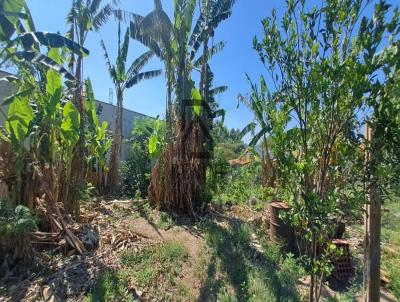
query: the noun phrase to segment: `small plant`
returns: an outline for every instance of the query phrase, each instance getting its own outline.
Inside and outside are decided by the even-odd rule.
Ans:
[[[84,301],[87,302],[95,302],[120,301],[126,301],[130,302],[137,301],[134,297],[129,291],[129,286],[126,279],[122,278],[121,275],[113,271],[108,271],[98,280],[97,280],[90,292]]]
[[[33,256],[30,244],[30,241],[28,233],[36,229],[36,220],[27,207],[21,205],[15,206],[6,201],[0,201],[0,262],[6,269],[2,269],[0,273],[0,279],[7,270],[7,268],[11,268],[22,260],[23,264],[29,264],[32,262]]]
[[[156,291],[152,293],[152,296],[158,296],[166,294],[159,291],[166,286],[176,286],[176,278],[179,274],[181,270],[181,266],[188,256],[188,251],[185,245],[180,242],[171,241],[162,244],[149,247],[138,253],[130,250],[123,253],[120,258],[123,268],[125,278],[136,284],[141,290],[149,290]],[[154,283],[157,282],[157,286],[151,287],[156,284]]]
[[[256,209],[260,209],[264,207],[266,202],[271,199],[271,189],[263,186],[262,174],[263,172],[261,162],[255,161],[245,166],[235,167],[229,168],[229,173],[221,180],[221,184],[216,186],[217,190],[214,190],[213,202],[220,205],[231,204],[244,204],[252,199],[255,199],[261,201],[253,205]]]
[[[77,200],[81,202],[89,202],[95,194],[95,187],[90,183],[85,183],[73,190],[75,200]]]
[[[156,226],[162,229],[167,230],[173,227],[175,223],[173,218],[168,214],[164,212],[160,212],[160,217],[158,222]]]
[[[306,274],[305,271],[299,264],[294,257],[294,255],[289,253],[286,256],[281,262],[279,266],[279,270],[277,274],[278,277],[281,283],[282,288],[289,291],[294,289],[296,285],[297,280]]]
[[[238,300],[235,296],[228,292],[229,291],[225,288],[224,288],[219,292],[217,300],[221,302],[238,302]]]
[[[36,228],[36,220],[27,207],[20,205],[14,207],[9,203],[5,201],[0,201],[0,236],[8,235],[11,236],[26,233],[32,231]]]
[[[129,196],[135,196],[135,199],[140,199],[147,196],[147,190],[150,183],[150,176],[151,170],[155,162],[155,158],[149,153],[148,144],[157,125],[162,124],[161,121],[150,119],[137,119],[132,131],[131,136],[127,142],[131,146],[129,157],[126,161],[122,161],[120,165],[120,175],[122,187],[122,194]]]

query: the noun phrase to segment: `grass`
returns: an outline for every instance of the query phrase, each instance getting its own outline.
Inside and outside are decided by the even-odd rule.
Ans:
[[[96,283],[89,294],[86,298],[85,302],[104,301],[136,301],[135,292],[140,291],[146,296],[159,298],[163,301],[173,301],[171,289],[176,288],[174,300],[180,295],[189,296],[189,289],[179,284],[176,280],[180,273],[183,264],[188,256],[188,251],[184,244],[180,242],[171,241],[149,247],[139,252],[128,250],[122,253],[120,260],[122,268],[117,272],[110,271],[103,275]],[[165,291],[168,287],[169,291]]]
[[[175,225],[175,222],[172,216],[167,213],[163,212],[160,212],[160,216],[158,221],[157,222],[156,226],[161,229],[166,230],[170,229],[171,228]]]
[[[385,243],[385,247],[382,252],[382,268],[387,271],[391,280],[388,287],[399,300],[400,298],[400,198],[396,198],[398,199],[389,202],[383,206],[390,211],[383,213],[382,222],[382,242]]]
[[[295,286],[296,282],[304,273],[293,257],[284,255],[280,252],[268,253],[275,248],[264,242],[265,250],[261,253],[256,252],[250,243],[251,231],[249,225],[233,222],[226,228],[214,223],[208,223],[202,226],[207,244],[208,255],[203,253],[203,257],[198,260],[204,267],[202,273],[202,286],[200,293],[199,301],[212,301],[216,299],[207,299],[211,295],[217,297],[216,301],[250,301],[254,302],[263,301],[300,301]]]
[[[137,301],[134,295],[135,294],[130,291],[128,282],[119,273],[112,271],[108,271],[99,279],[97,281],[88,295],[84,300],[86,302],[100,302],[117,301],[121,300],[129,302]]]
[[[156,246],[150,247],[139,253],[137,253],[130,251],[124,252],[121,257],[121,264],[126,268],[127,278],[130,278],[132,283],[139,287],[139,289],[145,292],[149,290],[148,294],[152,297],[160,297],[165,294],[166,288],[170,288],[177,285],[176,280],[181,270],[182,265],[188,256],[188,251],[185,245],[181,242],[170,241]]]

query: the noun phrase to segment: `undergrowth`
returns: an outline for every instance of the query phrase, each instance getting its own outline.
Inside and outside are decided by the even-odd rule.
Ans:
[[[251,230],[249,225],[232,222],[227,229],[215,223],[206,223],[202,227],[205,233],[205,238],[209,255],[199,259],[198,267],[204,266],[203,272],[198,274],[202,281],[203,286],[200,292],[199,301],[209,301],[207,295],[214,293],[218,301],[300,301],[295,287],[297,279],[304,275],[304,271],[292,255],[285,255],[276,247],[269,244],[265,241],[263,245],[263,251],[257,251],[251,244]]]
[[[396,297],[398,299],[400,299],[400,198],[397,199],[386,204],[383,206],[389,210],[383,213],[382,222],[382,240],[386,246],[382,251],[382,268],[388,272],[390,280],[390,282],[388,286]]]
[[[159,301],[175,301],[177,295],[182,294],[186,294],[187,289],[177,282],[182,266],[188,256],[188,251],[184,244],[180,242],[171,241],[148,247],[141,251],[129,250],[123,252],[120,257],[121,269],[117,272],[109,271],[98,280],[89,294],[86,299],[87,302],[101,301],[136,301],[135,299],[142,295],[151,298],[157,297]],[[175,294],[170,289],[175,288]]]

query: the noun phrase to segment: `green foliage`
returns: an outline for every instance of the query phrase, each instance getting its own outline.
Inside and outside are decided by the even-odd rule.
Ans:
[[[389,287],[393,292],[393,293],[399,300],[400,296],[400,225],[398,217],[398,213],[400,213],[400,204],[398,196],[393,200],[388,202],[385,206],[389,211],[383,213],[382,222],[382,239],[384,246],[382,250],[382,265],[383,269],[387,271],[389,275],[390,280]]]
[[[126,141],[131,147],[128,160],[122,162],[120,168],[120,172],[122,187],[122,191],[124,195],[133,196],[138,190],[143,198],[147,195],[147,190],[150,183],[150,175],[152,167],[155,163],[155,159],[149,151],[148,146],[155,132],[159,133],[159,137],[163,137],[164,124],[161,120],[147,119],[137,119],[134,124],[130,139]]]
[[[245,145],[242,141],[242,132],[238,129],[233,129],[229,130],[221,121],[217,121],[212,129],[212,136],[215,144],[213,156],[208,165],[207,172],[207,188],[212,192],[212,202],[219,204],[240,204],[248,201],[253,196],[265,202],[268,198],[268,193],[269,189],[263,188],[262,183],[262,166],[257,154],[249,149],[245,149]],[[244,159],[248,156],[251,163],[243,166],[231,167],[228,160],[237,159]]]
[[[165,140],[166,130],[165,123],[159,119],[157,119],[154,124],[152,128],[152,132],[148,140],[148,151],[150,155],[154,158],[158,158],[161,154],[166,144],[166,138]]]
[[[245,224],[230,223],[225,227],[211,222],[201,225],[201,229],[205,232],[205,239],[211,254],[208,259],[208,267],[205,265],[207,261],[201,260],[202,269],[206,271],[204,283],[204,291],[208,297],[216,293],[219,300],[230,301],[300,301],[296,291],[296,280],[304,275],[304,271],[297,262],[291,255],[286,256],[275,246],[266,241],[263,244],[263,252],[257,254],[255,258],[255,251],[251,241],[251,228]],[[207,255],[203,251],[201,255]],[[276,248],[276,251],[271,254]]]
[[[101,124],[98,118],[98,113],[95,106],[95,98],[90,79],[85,80],[86,96],[86,113],[87,119],[85,135],[86,151],[87,152],[86,159],[88,163],[88,168],[93,168],[97,166],[98,171],[105,168],[106,166],[108,151],[110,150],[112,143],[110,131],[108,129],[108,123],[104,120]]]
[[[383,0],[376,6],[373,18],[361,18],[363,6],[369,1],[328,1],[320,7],[308,8],[305,1],[288,2],[286,11],[279,22],[275,11],[267,18],[263,20],[264,38],[254,38],[253,45],[268,73],[270,84],[261,75],[259,88],[251,82],[251,100],[249,104],[261,129],[261,136],[268,133],[273,142],[273,154],[277,163],[279,184],[277,191],[278,197],[290,203],[292,208],[287,218],[298,229],[300,240],[305,240],[310,246],[308,254],[311,259],[311,272],[316,275],[330,272],[325,255],[313,256],[318,242],[324,242],[329,236],[332,216],[337,218],[344,214],[339,207],[348,208],[353,207],[350,213],[360,210],[365,198],[363,191],[363,174],[362,153],[358,148],[361,142],[357,138],[360,134],[358,110],[366,104],[370,107],[369,99],[376,101],[375,89],[381,90],[376,78],[381,66],[373,62],[379,58],[377,50],[380,46],[394,45],[399,32],[397,12],[387,24],[385,16],[390,14],[388,5]],[[387,55],[392,59],[385,61],[388,72],[397,66],[393,55]],[[318,294],[315,289],[313,299],[318,300]],[[353,29],[359,26],[359,31],[353,35]],[[388,39],[384,36],[388,32],[393,35]],[[252,140],[257,141],[260,135],[256,134]]]
[[[5,235],[9,236],[13,236],[26,233],[32,231],[36,229],[36,220],[27,207],[21,205],[15,206],[6,201],[0,201],[0,237]]]
[[[18,94],[13,98],[8,99],[11,103],[7,114],[7,118],[5,126],[6,131],[9,133],[9,136],[5,136],[6,140],[10,141],[15,146],[22,147],[28,134],[29,129],[29,125],[33,118],[33,111],[29,103],[29,100],[27,95]]]
[[[226,167],[227,170],[222,170],[223,172],[227,171],[227,174],[222,174],[220,179],[218,181],[217,186],[214,191],[213,202],[217,204],[243,204],[249,201],[249,199],[254,197],[263,203],[260,205],[254,205],[258,207],[265,203],[271,199],[271,189],[263,186],[262,179],[262,174],[263,172],[261,163],[258,160],[244,166],[234,167]],[[218,173],[216,177],[219,177]]]
[[[87,297],[83,300],[86,302],[100,302],[115,301],[120,300],[130,302],[137,301],[134,297],[132,293],[129,292],[129,284],[126,279],[122,278],[119,273],[112,271],[108,271],[98,280],[97,280]]]
[[[180,242],[170,241],[162,244],[149,247],[138,253],[130,251],[124,252],[121,257],[121,262],[124,268],[126,268],[126,276],[140,288],[144,290],[148,288],[156,282],[160,282],[154,289],[155,291],[154,295],[165,295],[167,293],[157,292],[162,289],[161,283],[167,286],[172,286],[176,285],[176,278],[179,274],[182,268],[181,267],[188,255],[188,251],[185,245]]]
[[[307,274],[306,273],[305,270],[301,267],[296,259],[295,259],[293,254],[287,254],[285,258],[280,262],[279,267],[280,268],[277,274],[277,276],[285,290],[289,291],[293,291],[296,287],[298,279]],[[295,294],[295,291],[292,293]]]
[[[80,202],[87,202],[91,201],[91,200],[95,194],[95,187],[90,183],[85,183],[81,186],[76,188],[74,188],[73,192],[74,196],[74,200],[76,200]]]
[[[157,227],[162,229],[167,230],[174,226],[175,224],[174,218],[169,215],[169,214],[164,212],[160,212],[160,217],[158,222],[157,223]]]
[[[11,61],[18,66],[21,64],[35,68],[40,67],[47,69],[52,69],[59,73],[63,74],[70,79],[74,79],[72,75],[56,61],[50,56],[42,54],[40,47],[43,46],[49,48],[65,49],[75,54],[83,56],[88,55],[89,51],[77,43],[57,33],[43,32],[36,30],[30,11],[25,0],[10,1],[5,0],[0,2],[0,44],[4,45],[0,53],[0,57],[5,59],[0,65],[8,61]]]

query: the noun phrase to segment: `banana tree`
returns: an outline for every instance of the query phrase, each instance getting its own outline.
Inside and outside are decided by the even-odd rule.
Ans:
[[[16,200],[21,203],[22,199],[21,193],[22,175],[28,158],[35,162],[44,162],[56,167],[63,163],[68,167],[70,164],[72,151],[77,141],[80,117],[71,101],[66,100],[62,84],[62,77],[59,73],[52,69],[47,70],[45,77],[38,82],[31,72],[20,68],[19,77],[9,77],[4,79],[14,83],[18,88],[17,92],[4,100],[4,105],[9,105],[6,122],[2,134],[3,139],[11,143],[16,153],[17,161],[15,165],[15,172],[17,177],[16,190]],[[50,49],[47,56],[62,66],[58,49]],[[33,207],[33,201],[25,199],[29,206]],[[31,192],[25,192],[28,196]]]
[[[174,17],[172,21],[162,8],[161,1],[154,0],[155,9],[145,17],[134,15],[134,19],[131,23],[131,37],[142,43],[150,49],[164,62],[167,82],[167,98],[166,103],[167,133],[170,138],[168,146],[153,170],[151,185],[149,191],[152,202],[164,209],[185,212],[194,216],[193,203],[195,199],[195,195],[203,190],[204,168],[203,159],[193,158],[193,154],[201,154],[203,141],[199,136],[201,116],[205,114],[200,105],[202,96],[192,79],[192,72],[196,68],[195,63],[199,59],[198,52],[202,44],[218,25],[218,20],[226,19],[230,13],[224,10],[224,17],[220,8],[228,8],[215,1],[211,1],[208,5],[209,10],[207,14],[208,20],[202,12],[194,25],[193,21],[196,7],[196,0],[184,0],[174,1]],[[208,61],[210,50],[203,54],[203,64]],[[179,162],[174,161],[173,158],[180,158]],[[176,171],[184,171],[181,175]],[[209,82],[204,78],[202,82]],[[188,104],[188,100],[193,101]]]
[[[244,127],[241,133],[242,137],[249,133],[253,134],[249,146],[254,147],[261,141],[262,146],[263,166],[263,170],[265,185],[270,186],[274,186],[274,183],[277,171],[272,162],[269,143],[271,140],[267,138],[267,134],[272,130],[271,121],[268,116],[268,112],[274,109],[268,101],[272,98],[266,84],[265,80],[263,76],[260,77],[260,89],[256,84],[252,82],[248,75],[246,73],[246,77],[251,87],[251,91],[249,97],[245,97],[239,93],[238,98],[239,102],[243,103],[247,108],[253,112],[254,116],[254,120]]]
[[[101,7],[101,0],[73,0],[71,8],[67,16],[67,24],[70,28],[67,33],[67,37],[81,45],[85,44],[88,34],[94,30],[98,30],[108,19],[118,2],[115,0]],[[85,169],[81,169],[85,164],[85,128],[84,99],[82,95],[83,61],[83,55],[71,53],[69,60],[69,65],[70,71],[75,73],[76,83],[74,97],[74,102],[80,112],[82,119],[80,126],[80,139],[74,152],[72,181],[75,188],[84,187],[85,177]],[[71,203],[75,203],[73,195],[68,198]]]
[[[116,191],[118,186],[118,165],[121,153],[122,137],[122,123],[123,105],[124,91],[144,80],[153,78],[159,76],[162,71],[160,70],[155,70],[142,72],[142,70],[148,62],[153,56],[153,51],[147,51],[135,60],[127,70],[126,62],[129,48],[129,28],[127,29],[122,42],[121,40],[121,25],[119,21],[118,28],[118,54],[115,65],[112,64],[103,39],[101,42],[101,46],[103,50],[105,59],[109,72],[109,74],[115,86],[117,97],[117,108],[115,120],[115,129],[110,159],[109,170],[107,181],[107,186],[109,191]]]
[[[87,159],[87,166],[86,177],[96,188],[101,193],[104,184],[103,179],[105,169],[107,165],[107,155],[112,143],[111,134],[108,128],[108,123],[104,121],[101,124],[98,118],[98,113],[95,106],[95,99],[91,83],[88,78],[85,82],[87,105],[86,111],[87,121],[86,141]]]
[[[10,1],[2,0],[0,3],[0,45],[4,46],[0,53],[1,61],[0,66],[6,62],[11,61],[15,64],[20,65],[41,65],[47,68],[52,68],[61,73],[69,79],[73,79],[73,77],[68,71],[46,55],[40,52],[40,46],[44,46],[50,48],[65,48],[77,55],[85,56],[88,55],[89,51],[72,40],[65,37],[59,34],[54,33],[37,31],[32,17],[29,8],[24,0]]]

